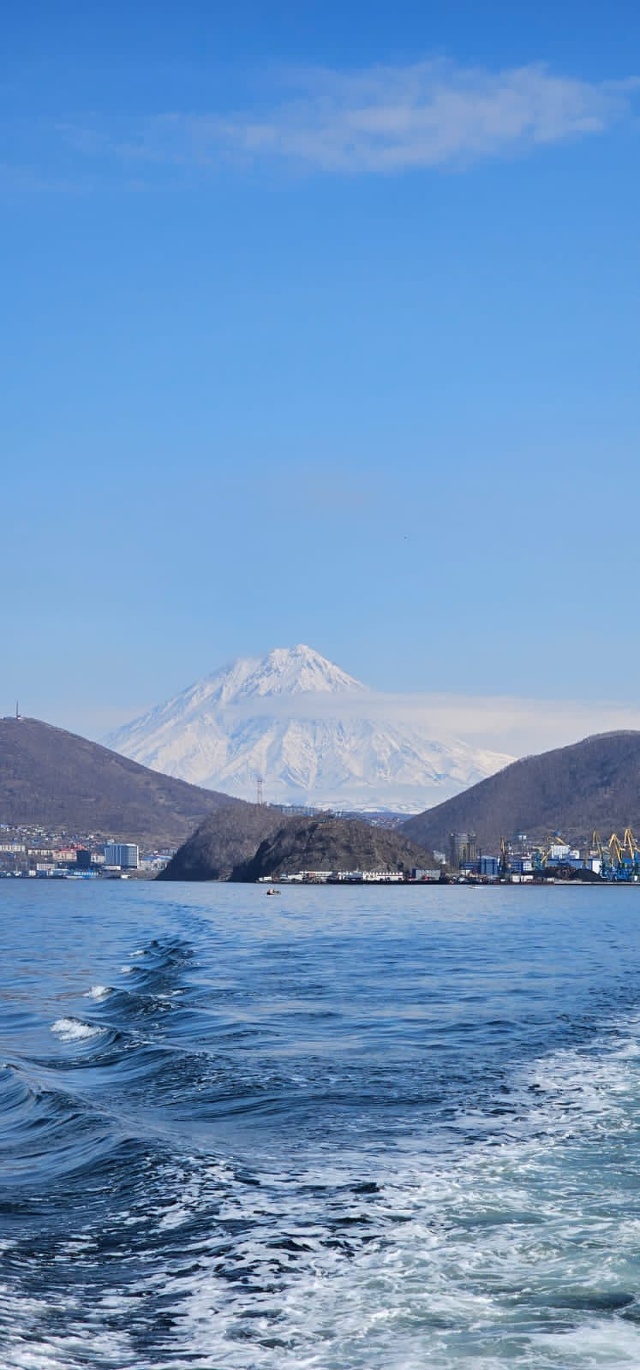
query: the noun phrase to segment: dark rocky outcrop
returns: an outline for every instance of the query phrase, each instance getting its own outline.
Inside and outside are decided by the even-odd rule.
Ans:
[[[360,871],[408,872],[417,867],[434,866],[432,856],[397,832],[374,826],[362,821],[347,819],[298,819],[290,820],[262,842],[252,861],[235,874],[234,878],[253,880],[305,871]]]
[[[198,881],[215,880],[228,880],[234,876],[234,872],[250,862],[263,839],[271,835],[286,822],[281,811],[262,806],[244,803],[220,808],[202,823],[180,848],[157,879]]]
[[[519,830],[536,840],[556,831],[572,842],[588,840],[595,828],[608,837],[612,830],[622,831],[627,825],[640,832],[640,731],[623,731],[592,736],[576,744],[517,761],[459,795],[406,821],[399,830],[412,840],[446,851],[449,832],[476,831],[479,845],[486,850],[497,850],[501,836],[510,837]]]
[[[222,809],[207,819],[179,851],[159,878],[169,880],[223,880],[248,881],[306,870],[404,870],[433,865],[433,857],[401,834],[362,821],[325,816],[309,817],[284,817],[282,812],[264,807],[244,805],[241,813]]]
[[[151,845],[175,845],[183,841],[205,815],[223,805],[245,807],[240,801],[155,772],[89,740],[35,719],[0,718],[0,822],[12,826],[39,826],[52,831],[109,836]]]

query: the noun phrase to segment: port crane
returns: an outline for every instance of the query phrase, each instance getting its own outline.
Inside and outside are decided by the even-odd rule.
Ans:
[[[607,841],[603,841],[598,830],[593,830],[589,852],[590,858],[598,858],[601,878],[611,882],[640,883],[640,845],[629,825],[621,838],[614,830]],[[531,868],[534,874],[542,875],[555,864],[563,865],[563,858],[554,854],[553,847],[571,847],[559,832],[554,832],[531,852]],[[504,878],[508,877],[513,868],[512,863],[513,857],[510,843],[505,838],[501,838],[500,851],[499,874]]]
[[[556,832],[546,838],[542,844],[533,852],[533,870],[539,872],[544,871],[548,865],[557,861],[561,863],[561,859],[552,855],[552,848],[558,846],[569,847],[570,844],[566,842],[560,833]]]
[[[599,858],[601,865],[601,874],[605,879],[615,882],[635,882],[640,880],[640,849],[631,827],[627,827],[621,840],[616,832],[612,833],[607,843],[603,843],[598,832],[594,831],[592,839],[592,850]]]

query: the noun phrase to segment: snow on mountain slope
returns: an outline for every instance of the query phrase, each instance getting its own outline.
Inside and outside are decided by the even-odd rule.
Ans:
[[[276,649],[263,659],[241,658],[114,733],[105,741],[115,750],[164,773],[254,801],[258,777],[264,781],[264,797],[269,802],[349,809],[415,812],[438,803],[506,765],[513,758],[475,748],[457,740],[434,739],[419,721],[386,720],[380,713],[373,692],[307,646],[300,645],[291,649]]]

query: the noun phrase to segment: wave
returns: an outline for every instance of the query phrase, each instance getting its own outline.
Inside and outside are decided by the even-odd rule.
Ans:
[[[181,1297],[189,1351],[197,1366],[214,1363],[242,1367],[382,1367],[495,1368],[640,1364],[638,1207],[640,1104],[637,1069],[639,1022],[634,1019],[584,1050],[553,1053],[513,1080],[507,1117],[459,1115],[455,1132],[436,1154],[414,1137],[392,1155],[318,1155],[305,1173],[255,1176],[249,1185],[236,1175],[218,1214],[219,1232],[187,1284],[166,1280],[165,1291]],[[208,1175],[204,1167],[196,1184],[178,1198],[170,1221],[189,1230],[194,1208],[207,1206]],[[224,1227],[239,1234],[231,1249],[225,1250]]]
[[[139,904],[153,897],[143,889],[121,891],[129,920],[93,961],[88,938],[71,994],[66,966],[34,1028],[17,994],[9,1037],[24,1053],[0,1069],[1,1165],[0,1361],[20,1370],[322,1370],[579,1370],[640,1365],[640,1017],[634,1010],[593,1028],[610,1006],[633,1002],[637,986],[613,967],[605,984],[600,924],[587,949],[592,961],[570,1002],[559,1006],[555,961],[542,985],[523,974],[522,922],[492,961],[484,922],[467,957],[467,935],[418,930],[419,944],[393,926],[368,952],[358,930],[359,959],[340,925],[326,931],[326,893],[317,930],[288,938],[265,922],[234,928],[171,907],[171,923],[193,936],[143,936]],[[551,963],[545,936],[536,929],[538,965]]]
[[[67,1332],[63,1338],[43,1306],[36,1316],[47,1323],[47,1348],[34,1363],[34,1340],[26,1332],[20,1298],[10,1307],[22,1341],[11,1340],[9,1365],[79,1370],[95,1337],[92,1365],[146,1368],[264,1370],[423,1370],[425,1363],[437,1370],[500,1370],[506,1365],[534,1370],[640,1364],[639,1244],[640,1018],[630,1015],[577,1048],[555,1051],[504,1078],[488,1111],[459,1109],[435,1137],[415,1130],[384,1149],[364,1138],[353,1148],[315,1145],[303,1160],[285,1162],[280,1151],[252,1166],[205,1154],[181,1154],[152,1142],[121,1143],[98,1168],[95,1158],[65,1197],[70,1233],[59,1240],[48,1303],[54,1308],[73,1272],[74,1299],[67,1309]],[[23,1296],[33,1300],[28,1261],[18,1241],[12,1257],[27,1278]]]
[[[102,1035],[106,1029],[99,1026],[90,1024],[74,1018],[65,1018],[57,1019],[51,1026],[51,1030],[61,1041],[71,1042],[90,1039]]]

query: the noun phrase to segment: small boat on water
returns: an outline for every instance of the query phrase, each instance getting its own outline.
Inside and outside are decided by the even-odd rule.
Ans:
[[[281,891],[273,887],[271,887],[266,890],[267,896],[271,896],[280,895]]]

